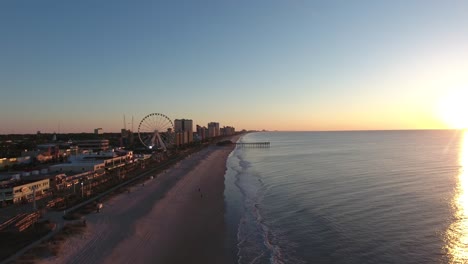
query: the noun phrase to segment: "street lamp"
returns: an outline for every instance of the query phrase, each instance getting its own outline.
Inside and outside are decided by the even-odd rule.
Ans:
[[[83,182],[81,182],[82,198],[84,197],[84,195]]]

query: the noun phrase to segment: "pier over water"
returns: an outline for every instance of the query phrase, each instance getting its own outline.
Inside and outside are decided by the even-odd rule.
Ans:
[[[263,148],[269,148],[270,146],[270,142],[237,142],[236,145],[240,147]]]

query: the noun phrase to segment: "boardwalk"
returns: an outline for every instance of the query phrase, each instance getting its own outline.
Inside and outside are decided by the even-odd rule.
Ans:
[[[269,148],[270,146],[270,142],[237,142],[236,145],[240,147],[245,147],[262,148]]]

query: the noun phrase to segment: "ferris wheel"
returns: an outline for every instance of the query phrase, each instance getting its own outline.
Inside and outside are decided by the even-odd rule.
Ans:
[[[174,128],[173,123],[166,115],[158,113],[151,113],[143,118],[139,124],[138,129],[138,135],[140,140],[143,145],[150,149],[160,150],[165,151],[174,143]]]

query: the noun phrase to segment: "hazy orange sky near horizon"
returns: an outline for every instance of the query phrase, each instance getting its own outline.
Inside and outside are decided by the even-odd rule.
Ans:
[[[299,131],[350,130],[436,129],[468,127],[466,102],[468,98],[468,2],[419,1],[414,0],[342,2],[336,1],[272,1],[264,2],[238,1],[234,2],[212,1],[193,3],[146,1],[131,2],[82,0],[78,2],[49,3],[6,1],[0,2],[0,32],[5,38],[0,44],[0,87],[4,93],[0,98],[0,134],[49,132],[92,132],[94,128],[103,128],[103,132],[117,132],[125,126],[136,130],[141,119],[149,113],[162,113],[173,119],[192,119],[194,124],[205,126],[212,121],[238,129]]]

